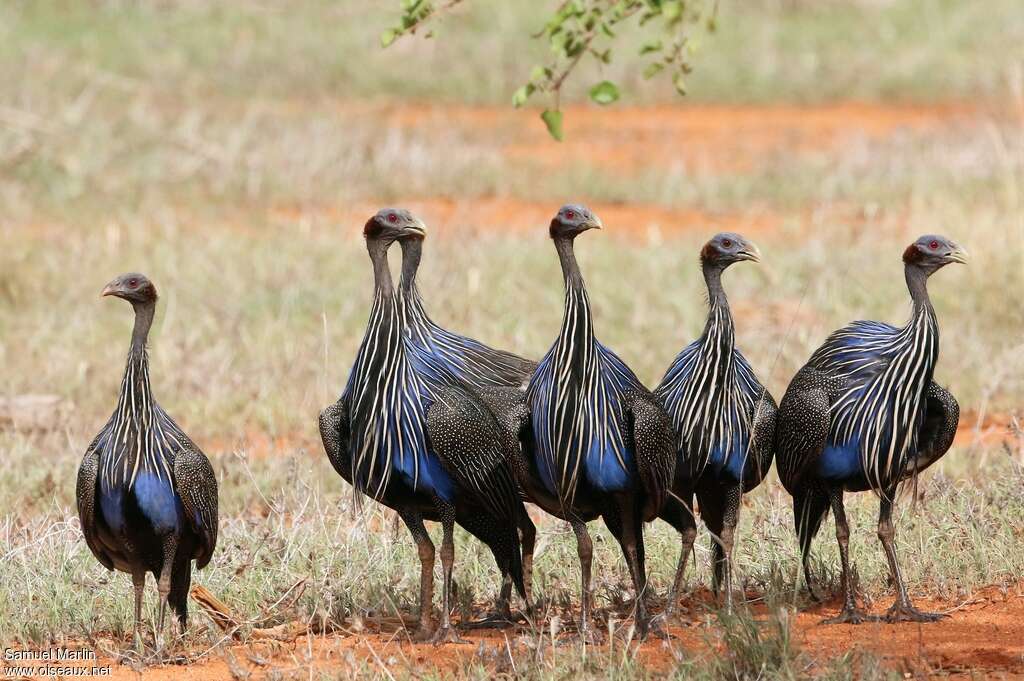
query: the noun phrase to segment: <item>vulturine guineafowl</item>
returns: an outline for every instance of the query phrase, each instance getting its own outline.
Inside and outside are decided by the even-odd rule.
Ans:
[[[735,346],[734,323],[721,279],[723,271],[733,263],[760,260],[758,248],[738,234],[722,233],[710,239],[700,252],[700,262],[707,288],[709,312],[703,333],[676,357],[655,392],[671,418],[675,432],[677,454],[673,495],[667,499],[660,516],[679,530],[683,538],[680,558],[665,613],[668,617],[674,612],[687,561],[697,532],[692,500],[696,494],[700,513],[712,535],[715,591],[724,583],[727,605],[731,605],[732,581],[731,561],[734,532],[738,521],[741,495],[759,485],[772,463],[776,406],[772,397],[758,381],[749,363]]]
[[[959,417],[958,404],[951,394],[932,381],[939,350],[939,328],[926,286],[928,277],[948,263],[966,263],[966,253],[945,237],[926,235],[914,242],[903,253],[905,277],[912,301],[911,319],[901,328],[873,321],[857,321],[833,333],[795,376],[780,403],[775,440],[779,476],[794,500],[794,517],[808,585],[811,589],[808,560],[811,543],[830,507],[834,514],[841,561],[844,604],[841,613],[825,622],[860,623],[869,617],[856,606],[848,554],[849,527],[844,512],[843,493],[871,490],[880,497],[878,532],[897,592],[896,601],[885,617],[889,621],[933,621],[940,616],[916,610],[911,604],[896,558],[892,510],[898,486],[938,460],[951,447]]]
[[[586,522],[600,516],[621,545],[635,588],[636,626],[641,635],[647,634],[650,623],[645,604],[647,586],[642,525],[658,515],[672,480],[675,460],[670,423],[665,411],[624,362],[595,338],[589,299],[573,250],[574,239],[585,231],[603,226],[600,220],[586,207],[566,204],[551,220],[549,231],[560,261],[565,285],[564,317],[556,342],[541,361],[528,387],[527,400],[530,424],[526,470],[519,475],[528,496],[547,511],[570,522],[576,535],[582,573],[581,636],[592,638],[590,589],[592,546]]]
[[[502,399],[504,391],[524,392],[537,363],[487,346],[480,342],[444,329],[428,316],[416,283],[426,232],[425,228],[421,231],[409,230],[399,238],[403,256],[399,286],[406,323],[405,330],[412,356],[421,373],[445,384],[461,384],[485,401],[502,423],[510,422],[511,415],[500,413],[505,408]],[[517,519],[520,536],[527,607],[530,603],[533,554],[537,529],[524,509]],[[498,598],[495,614],[471,625],[485,625],[510,621],[511,574],[506,572]],[[403,223],[424,225],[422,221],[406,209],[393,208],[382,211],[388,215],[395,214]],[[485,539],[487,545],[498,545],[501,537]],[[518,450],[518,440],[509,440],[507,446]],[[503,560],[496,555],[499,564]]]
[[[436,642],[460,640],[450,624],[452,566],[454,559],[453,527],[456,522],[486,543],[493,552],[503,575],[509,574],[518,591],[525,596],[520,543],[516,521],[525,511],[503,445],[506,441],[496,419],[483,402],[462,385],[448,382],[426,370],[410,345],[402,301],[394,288],[387,260],[387,248],[400,237],[426,232],[420,221],[402,219],[395,211],[381,210],[365,224],[364,234],[374,273],[374,297],[367,329],[341,399],[320,414],[320,428],[326,452],[337,472],[355,487],[357,501],[363,493],[397,511],[411,532],[421,559],[420,626],[417,638],[432,638]],[[443,610],[441,627],[434,633],[431,612],[433,585],[434,547],[424,527],[424,519],[442,523]]]
[[[88,448],[78,472],[76,498],[83,533],[90,550],[105,567],[129,573],[132,577],[135,595],[135,642],[141,643],[141,609],[147,571],[157,579],[160,598],[158,627],[162,631],[166,604],[171,606],[183,630],[187,622],[187,604],[193,559],[200,570],[208,564],[216,546],[218,529],[218,494],[216,477],[208,459],[157,403],[152,394],[146,345],[157,302],[157,290],[144,275],[131,273],[120,276],[103,289],[102,296],[116,296],[130,302],[135,312],[135,322],[125,371],[115,412]]]

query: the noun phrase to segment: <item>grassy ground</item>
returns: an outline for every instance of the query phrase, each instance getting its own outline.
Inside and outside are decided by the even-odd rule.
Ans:
[[[893,126],[872,133],[871,109],[849,118],[853,133],[825,136],[796,127],[775,140],[765,130],[709,124],[662,139],[647,132],[644,109],[606,114],[594,125],[589,108],[569,112],[567,146],[548,145],[532,114],[463,107],[505,102],[537,47],[522,44],[537,3],[487,3],[440,26],[440,40],[406,40],[379,54],[376,36],[392,14],[386,3],[223,3],[25,2],[0,6],[0,397],[59,394],[63,406],[38,429],[0,423],[0,582],[20,586],[0,590],[0,641],[41,643],[123,634],[130,623],[130,580],[101,570],[82,543],[73,508],[74,472],[85,446],[113,409],[131,323],[127,305],[97,298],[103,283],[129,268],[149,273],[162,295],[151,351],[155,396],[213,458],[221,485],[222,538],[213,564],[198,579],[254,623],[269,625],[291,620],[413,607],[418,569],[413,544],[384,512],[351,515],[348,490],[321,456],[315,414],[338,395],[365,327],[371,284],[358,226],[379,204],[413,202],[432,221],[421,285],[436,321],[496,345],[537,358],[555,337],[561,311],[561,282],[541,218],[568,198],[587,200],[624,217],[578,243],[601,337],[651,384],[703,324],[703,294],[694,263],[700,244],[722,224],[745,232],[762,247],[765,264],[735,267],[726,277],[742,349],[776,397],[826,332],[856,317],[901,322],[908,307],[897,256],[919,232],[942,232],[965,244],[973,264],[945,269],[930,284],[943,332],[938,379],[959,397],[967,424],[1019,416],[1024,393],[1023,310],[1012,294],[1024,285],[1024,141],[1021,129],[1023,15],[1016,2],[864,2],[722,3],[719,33],[704,40],[691,86],[695,103],[802,105],[839,100],[940,104],[938,124]],[[1021,443],[964,438],[922,483],[922,500],[898,519],[903,563],[914,592],[957,596],[989,583],[1010,583],[1024,573]],[[747,498],[737,567],[749,588],[800,606],[788,496],[773,481]],[[770,630],[751,643],[747,619],[723,627],[742,656],[680,666],[679,676],[771,676],[843,675],[844,660],[811,660]],[[542,520],[535,583],[546,606],[567,620],[577,596],[574,543],[561,523]],[[875,500],[862,496],[850,502],[861,588],[877,600],[889,599],[884,560],[874,537]],[[460,540],[457,569],[463,607],[491,598],[496,576],[477,545]],[[632,679],[649,673],[632,658],[582,661],[553,656],[535,668],[537,677],[586,673]],[[596,544],[599,603],[611,607],[628,593],[618,550],[603,529]],[[649,565],[659,591],[668,584],[677,554],[676,537],[660,523],[650,529]],[[613,72],[642,104],[675,101],[622,63]],[[817,568],[827,588],[837,586],[832,526],[822,528]],[[653,159],[636,167],[590,153],[609,139]],[[692,583],[707,582],[707,546],[702,538]],[[198,647],[218,640],[204,624],[189,634]],[[495,201],[504,207],[481,219],[474,206]],[[296,599],[287,589],[303,578],[307,584]]]

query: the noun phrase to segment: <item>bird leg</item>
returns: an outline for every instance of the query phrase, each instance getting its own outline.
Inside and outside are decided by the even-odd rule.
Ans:
[[[501,586],[496,600],[494,612],[478,620],[470,622],[463,622],[462,626],[467,629],[477,629],[509,626],[516,623],[511,612],[510,602],[513,583],[511,572],[503,571]]]
[[[135,615],[133,633],[133,645],[139,653],[142,649],[142,606],[145,584],[145,571],[132,573],[132,579],[134,590],[134,611]]]
[[[599,643],[602,637],[599,632],[592,628],[591,617],[591,572],[593,548],[592,542],[585,523],[574,519],[570,524],[576,536],[578,552],[581,568],[581,620],[579,628],[580,638],[587,643]]]
[[[724,583],[725,592],[725,606],[728,613],[732,613],[733,601],[732,556],[733,552],[735,529],[738,523],[742,490],[742,484],[730,488],[727,492],[726,506],[720,535],[713,539],[715,546],[713,553],[715,562],[713,575],[715,591],[719,591]]]
[[[177,534],[171,533],[163,538],[163,565],[158,580],[159,605],[158,610],[158,639],[162,639],[163,631],[168,603],[168,599],[171,589],[171,579],[179,540]]]
[[[630,494],[618,504],[621,515],[621,523],[620,544],[634,583],[635,595],[635,619],[637,631],[641,639],[646,638],[650,631],[664,637],[664,633],[657,621],[652,623],[648,615],[646,606],[647,582],[643,556],[642,522],[636,512],[634,500]]]
[[[533,613],[532,590],[533,556],[535,547],[536,535],[536,529],[532,521],[524,511],[519,522],[519,526],[522,555],[522,561],[525,591],[525,610],[528,615]]]
[[[684,577],[687,564],[693,550],[693,545],[697,536],[696,519],[692,507],[693,503],[692,492],[677,498],[671,498],[667,500],[661,516],[680,532],[681,542],[680,554],[672,585],[667,595],[667,601],[664,609],[658,617],[659,621],[667,621],[673,617],[678,607],[679,595],[683,587]]]
[[[894,539],[894,528],[891,517],[892,513],[891,494],[882,497],[880,508],[878,531],[878,535],[886,555],[892,577],[897,589],[897,597],[895,602],[881,619],[890,622],[912,621],[917,622],[934,622],[948,616],[944,614],[923,612],[915,608],[910,601],[897,560]]]
[[[442,615],[440,627],[433,637],[433,644],[438,645],[445,643],[466,643],[451,625],[450,619],[452,583],[452,573],[454,558],[454,543],[453,539],[454,523],[454,510],[450,505],[444,504],[441,509],[441,518],[443,533],[441,552],[442,574],[443,579],[442,590]]]
[[[868,620],[866,613],[858,608],[856,604],[848,553],[849,533],[849,527],[845,514],[843,503],[843,493],[841,489],[831,489],[829,493],[830,503],[835,517],[836,535],[840,553],[842,569],[842,583],[844,595],[844,604],[842,610],[837,616],[822,620],[821,624],[836,624],[840,623],[859,624]]]
[[[420,617],[419,628],[412,638],[417,641],[429,640],[434,632],[434,626],[432,618],[433,574],[435,559],[435,549],[423,524],[422,517],[417,513],[399,512],[399,515],[406,524],[416,544],[421,565],[420,590]]]

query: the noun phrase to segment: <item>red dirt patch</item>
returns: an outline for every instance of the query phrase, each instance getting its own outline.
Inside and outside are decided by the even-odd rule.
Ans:
[[[838,612],[838,600],[800,612],[790,620],[795,643],[802,652],[822,667],[849,651],[865,653],[879,659],[886,668],[911,672],[979,673],[1009,678],[1024,674],[1024,582],[1009,588],[989,586],[960,601],[920,597],[915,603],[924,610],[951,611],[949,618],[933,624],[819,625],[820,619]],[[344,673],[364,666],[383,675],[438,669],[454,673],[469,663],[479,663],[495,671],[511,671],[507,650],[515,649],[522,657],[537,640],[521,631],[462,632],[471,645],[450,645],[443,647],[411,643],[395,620],[385,633],[372,623],[363,631],[299,637],[289,642],[257,641],[212,651],[188,665],[150,666],[141,671],[143,680],[262,678],[272,673],[308,675],[312,671]],[[697,603],[686,627],[673,627],[671,641],[650,640],[635,648],[638,661],[653,670],[669,671],[681,661],[708,654],[721,655],[717,624],[710,623],[702,607],[710,598],[703,589],[691,599]],[[137,671],[103,656],[97,663],[113,665],[113,679],[140,679]],[[571,645],[547,650],[546,655],[580,655],[578,647]],[[755,617],[762,618],[766,615],[765,605],[753,605]],[[873,610],[880,614],[889,602],[881,597]],[[607,655],[606,646],[591,654]],[[125,644],[108,642],[111,647]]]
[[[931,130],[978,114],[976,110],[965,105],[899,106],[849,102],[814,106],[685,105],[673,106],[596,108],[591,106],[576,106],[565,109],[565,142],[554,144],[538,119],[539,110],[519,111],[502,107],[431,106],[402,105],[375,112],[384,124],[424,131],[455,129],[475,140],[499,138],[498,145],[509,158],[537,163],[546,168],[563,168],[578,162],[620,171],[635,171],[653,167],[686,166],[689,170],[716,171],[749,169],[772,154],[829,150],[837,144],[862,138],[878,138],[903,130]]]

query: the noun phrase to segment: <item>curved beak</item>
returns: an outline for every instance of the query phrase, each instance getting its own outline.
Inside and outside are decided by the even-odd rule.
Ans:
[[[761,254],[758,247],[752,243],[748,243],[743,249],[738,252],[742,260],[747,260],[756,263],[761,263]]]
[[[421,238],[425,238],[427,234],[427,229],[425,223],[421,220],[417,218],[414,224],[405,227],[404,230],[407,236],[415,236]]]
[[[101,297],[104,297],[118,294],[118,289],[115,282],[111,282],[106,285],[101,292]]]
[[[603,224],[601,220],[598,216],[594,215],[584,223],[584,229],[603,229]]]
[[[959,246],[955,246],[954,249],[947,257],[951,262],[962,264],[967,264],[968,260],[968,254],[965,249]]]

